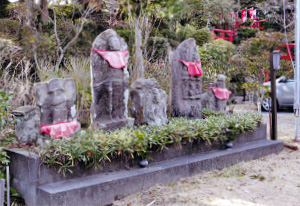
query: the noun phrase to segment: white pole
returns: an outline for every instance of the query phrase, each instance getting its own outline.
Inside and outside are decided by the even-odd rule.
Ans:
[[[296,23],[295,42],[296,40],[295,55],[296,65],[294,70],[295,86],[294,105],[294,113],[296,118],[295,125],[295,137],[296,141],[298,139],[299,123],[299,118],[300,100],[299,96],[300,92],[300,88],[299,69],[299,62],[300,58],[299,54],[300,48],[300,7],[300,0],[296,0]]]
[[[9,170],[9,166],[6,166],[6,170],[7,180],[7,206],[10,206],[10,179]]]
[[[4,204],[5,200],[4,202],[5,196],[5,181],[6,180],[2,179],[0,181],[0,206],[4,206]]]

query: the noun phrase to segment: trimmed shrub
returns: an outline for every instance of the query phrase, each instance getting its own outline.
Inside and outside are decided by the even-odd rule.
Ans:
[[[196,30],[195,32],[187,34],[186,38],[194,38],[196,40],[196,44],[199,46],[205,45],[204,44],[209,42],[212,41],[212,35],[211,31],[207,28],[203,28],[199,30]]]

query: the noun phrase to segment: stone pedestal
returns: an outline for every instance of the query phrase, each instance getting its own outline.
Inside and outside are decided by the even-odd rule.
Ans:
[[[194,119],[201,118],[201,109],[202,87],[202,77],[192,76],[188,75],[187,67],[181,62],[174,60],[179,59],[184,61],[193,62],[200,62],[200,57],[197,51],[196,42],[193,38],[189,38],[181,43],[177,48],[175,52],[173,57],[174,59],[172,63],[172,69],[171,92],[171,113],[172,117],[185,117],[190,119]]]
[[[91,55],[91,65],[92,95],[93,99],[92,108],[93,112],[92,125],[93,128],[107,130],[125,126],[127,125],[128,110],[127,108],[129,92],[128,90],[129,78],[129,74],[127,70],[127,66],[124,68],[118,69],[111,67],[109,63],[96,52],[92,50]],[[108,29],[97,36],[92,46],[92,49],[106,51],[123,51],[127,50],[127,44],[114,30]],[[126,62],[127,62],[129,56],[126,56]]]
[[[167,98],[166,91],[162,90],[156,79],[152,78],[150,79],[138,79],[134,82],[132,84],[130,88],[131,106],[129,109],[131,116],[135,118],[135,125],[147,124],[148,125],[162,125],[168,123],[167,112]]]
[[[16,125],[15,126],[15,135],[17,139],[20,143],[34,143],[38,140],[40,133],[40,112],[38,107],[34,106],[23,106],[12,112],[15,117],[17,121]]]

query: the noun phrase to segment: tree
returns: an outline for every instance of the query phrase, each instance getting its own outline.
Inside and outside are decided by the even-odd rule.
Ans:
[[[78,10],[80,13],[80,18],[77,19],[69,19],[63,15],[59,4],[56,5],[52,4],[51,9],[53,13],[53,18],[48,15],[48,19],[53,25],[53,30],[55,38],[56,44],[56,56],[55,69],[58,71],[61,64],[68,49],[78,38],[89,15],[96,9],[96,5],[91,1],[85,9],[82,8]],[[37,68],[40,69],[38,58],[38,50],[36,42],[33,47],[34,58]],[[70,28],[63,35],[59,35],[59,30],[58,26],[62,24],[67,28]],[[73,12],[72,18],[73,18],[76,8],[74,4],[73,8]],[[38,36],[38,32],[35,28],[36,36]]]
[[[47,23],[48,21],[49,16],[48,7],[48,0],[40,0],[41,17],[43,23]]]
[[[7,0],[0,0],[0,18],[4,18],[8,16],[8,12],[7,9],[6,9],[9,4],[9,1]]]

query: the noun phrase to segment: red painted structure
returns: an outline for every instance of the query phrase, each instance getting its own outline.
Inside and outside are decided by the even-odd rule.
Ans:
[[[233,42],[233,41],[237,34],[237,32],[233,30],[225,30],[217,29],[213,29],[212,31],[214,35],[213,37],[216,39],[222,39],[227,40],[231,42]],[[219,35],[217,35],[216,32],[219,33],[221,34]]]
[[[287,54],[285,55],[283,55],[279,58],[281,59],[285,59],[291,61],[291,60],[295,60],[295,56],[292,56],[291,49],[291,48],[295,48],[295,44],[290,44],[286,45],[288,44],[284,44],[282,45],[277,47],[277,50],[281,50],[281,48],[286,48]]]
[[[258,28],[260,31],[260,29],[264,29],[266,27],[260,27],[260,23],[266,22],[266,19],[262,20],[258,20],[260,21],[255,20],[251,26],[251,28]]]
[[[241,28],[245,28],[244,26],[240,26],[238,21],[236,21],[233,29],[229,30],[215,29],[212,30],[213,34],[213,37],[216,39],[223,39],[231,42],[232,43],[234,39],[237,35],[237,29]],[[266,19],[262,20],[255,19],[253,23],[249,28],[254,28],[263,29],[266,27],[262,27],[261,28],[260,23],[266,22]]]

